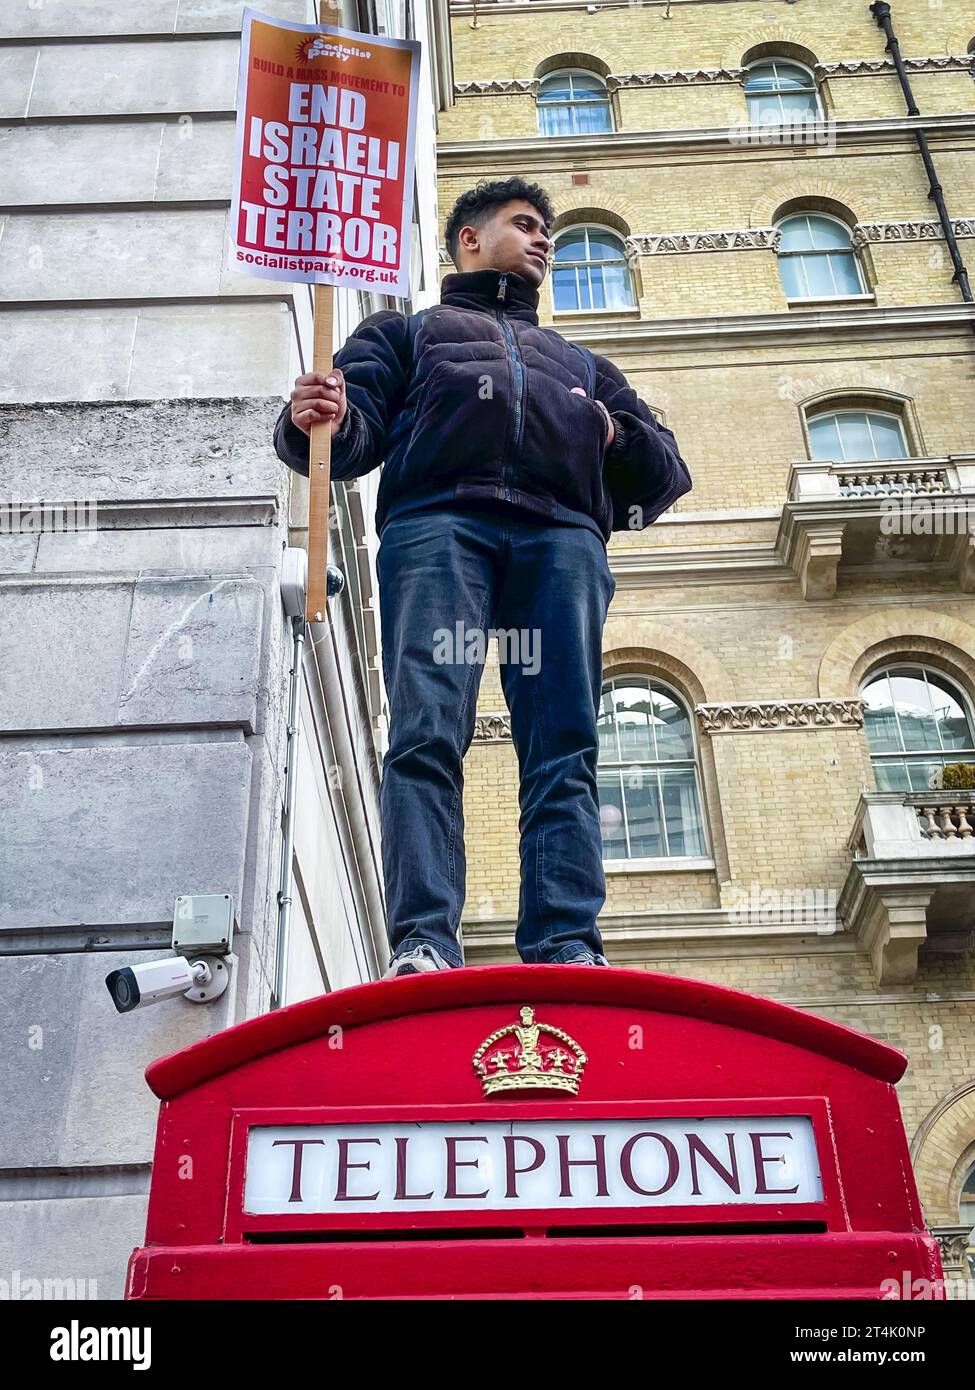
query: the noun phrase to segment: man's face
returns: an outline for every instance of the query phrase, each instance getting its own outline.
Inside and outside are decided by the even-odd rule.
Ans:
[[[541,284],[547,271],[547,258],[551,245],[547,229],[539,213],[531,203],[523,200],[514,200],[496,209],[493,216],[480,227],[468,226],[461,229],[459,236],[459,257],[462,271],[489,269],[513,272],[523,276],[535,289]]]

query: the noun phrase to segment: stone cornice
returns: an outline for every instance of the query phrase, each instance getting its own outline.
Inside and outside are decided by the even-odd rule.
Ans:
[[[770,341],[785,345],[801,344],[811,336],[828,343],[852,336],[857,339],[901,337],[937,333],[948,336],[969,330],[975,319],[975,305],[968,303],[944,303],[883,307],[866,302],[850,305],[840,304],[763,313],[621,319],[563,315],[541,326],[554,328],[569,341],[584,343],[592,349],[606,353],[633,351],[680,352],[689,348],[722,347],[730,342],[739,347],[767,347]]]
[[[785,581],[792,581],[792,572],[772,542],[759,542],[700,546],[649,546],[645,548],[613,550],[609,552],[610,567],[621,588],[644,589],[675,586],[680,588],[714,585]],[[666,524],[674,519],[664,514],[659,524]]]
[[[696,351],[702,344],[718,349],[732,341],[738,346],[767,346],[770,342],[799,344],[812,337],[826,343],[852,336],[857,339],[970,332],[975,319],[975,304],[954,303],[881,307],[868,303],[833,305],[765,313],[687,316],[680,318],[635,319],[622,322],[608,318],[557,317],[552,324],[567,340],[580,342],[605,355],[623,351],[683,351],[692,346]]]
[[[667,128],[641,131],[620,131],[591,135],[543,137],[536,133],[497,139],[438,140],[438,177],[447,177],[466,169],[483,174],[495,166],[509,170],[513,163],[540,170],[554,164],[572,168],[584,160],[590,168],[604,163],[617,172],[628,163],[637,163],[656,154],[666,156],[676,152],[710,154],[718,150],[746,156],[756,148],[789,151],[791,143],[772,144],[775,128],[737,124],[714,127]],[[890,139],[913,137],[918,130],[931,136],[969,134],[975,129],[975,110],[930,116],[891,116],[810,123],[800,128],[793,143],[815,152],[817,132],[825,133],[829,140],[818,142],[828,153],[839,144],[889,143]]]
[[[609,90],[721,83],[742,83],[747,69],[740,67],[705,67],[690,69],[619,73],[610,73],[606,79]],[[490,95],[534,95],[542,79],[528,77],[478,79],[454,83],[454,93],[457,98]],[[885,76],[897,71],[890,58],[842,60],[815,64],[814,72],[818,81],[840,77]],[[970,71],[975,65],[975,55],[935,55],[905,59],[905,68],[910,72]]]
[[[696,705],[695,710],[702,733],[713,734],[748,732],[815,730],[837,728],[860,729],[864,722],[864,701],[858,699],[838,700],[815,699],[756,702],[733,702]]]
[[[605,945],[609,947],[614,963],[625,960],[644,961],[648,952],[669,956],[677,945],[683,954],[712,953],[717,942],[726,949],[731,942],[738,956],[837,954],[853,952],[856,944],[841,930],[824,933],[808,922],[797,922],[793,911],[762,910],[762,922],[750,922],[740,910],[725,908],[648,909],[642,912],[601,912],[598,925]],[[462,922],[467,963],[478,963],[500,951],[513,952],[516,921],[513,915],[496,913],[479,917],[465,914]],[[680,871],[681,860],[674,861],[674,870]]]

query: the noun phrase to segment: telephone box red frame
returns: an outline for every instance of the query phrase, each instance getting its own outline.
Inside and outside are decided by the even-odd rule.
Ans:
[[[356,986],[258,1017],[149,1065],[146,1080],[161,1100],[145,1242],[129,1259],[127,1299],[545,1298],[795,1298],[879,1299],[922,1280],[941,1298],[942,1272],[936,1240],[926,1233],[894,1084],[908,1065],[903,1053],[828,1020],[737,991],[640,970],[521,965],[471,968]],[[247,1214],[242,1198],[248,1126],[440,1120],[728,1117],[808,1114],[815,1137],[823,1189],[821,1203],[433,1211]],[[558,1026],[583,1045],[588,1058],[578,1096],[545,1092],[485,1097],[471,1059],[480,1042],[532,1004],[540,1024]]]

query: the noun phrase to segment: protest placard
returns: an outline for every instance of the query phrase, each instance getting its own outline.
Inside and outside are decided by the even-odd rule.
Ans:
[[[315,284],[315,327],[311,371],[328,375],[332,364],[332,287],[371,288],[393,297],[410,297],[409,283],[419,43],[345,30],[328,21],[339,17],[339,10],[323,7],[321,25],[282,22],[245,7],[238,83],[235,176],[230,219],[229,268],[260,278]],[[309,562],[307,617],[321,620],[325,597],[331,427],[314,425],[310,439]]]

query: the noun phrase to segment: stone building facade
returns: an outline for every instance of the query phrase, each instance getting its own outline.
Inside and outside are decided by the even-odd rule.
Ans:
[[[606,626],[600,782],[608,897],[600,923],[611,962],[745,988],[855,1027],[905,1050],[911,1063],[899,1091],[927,1219],[957,1276],[975,1213],[975,788],[930,787],[947,764],[975,765],[975,305],[957,264],[975,265],[975,26],[962,6],[895,0],[890,17],[918,114],[911,114],[883,31],[863,0],[784,3],[779,0],[656,0],[628,5],[538,0],[451,6],[457,101],[441,121],[438,160],[441,225],[456,196],[479,179],[521,174],[547,189],[557,209],[551,273],[542,289],[541,320],[613,360],[678,439],[695,488],[649,529],[614,533],[609,555],[618,586]],[[518,901],[517,770],[496,663],[485,673],[467,776],[470,893],[463,925],[469,962],[510,959]],[[951,239],[929,192],[923,143],[942,186]]]
[[[297,652],[282,600],[283,553],[306,542],[307,481],[291,474],[273,452],[272,424],[312,353],[312,289],[236,275],[226,268],[242,0],[6,0],[0,13],[0,1090],[0,1297],[121,1297],[127,1257],[142,1240],[158,1103],[142,1076],[148,1062],[261,1012],[377,976],[387,959],[377,794],[386,719],[381,679],[373,517],[377,476],[334,489],[329,555],[347,581]],[[447,8],[434,0],[347,0],[340,15],[346,28],[421,40],[411,308],[437,299],[435,136],[440,104],[451,102]],[[205,1007],[178,999],[119,1017],[103,983],[109,970],[170,955],[176,898],[229,892],[237,916],[231,988]],[[335,297],[335,345],[385,299],[341,290]],[[315,0],[259,0],[259,12],[302,23],[322,21]],[[70,515],[33,524],[30,503],[77,503]],[[285,800],[289,758],[296,768],[293,808]],[[297,715],[289,737],[291,682],[297,684]]]

